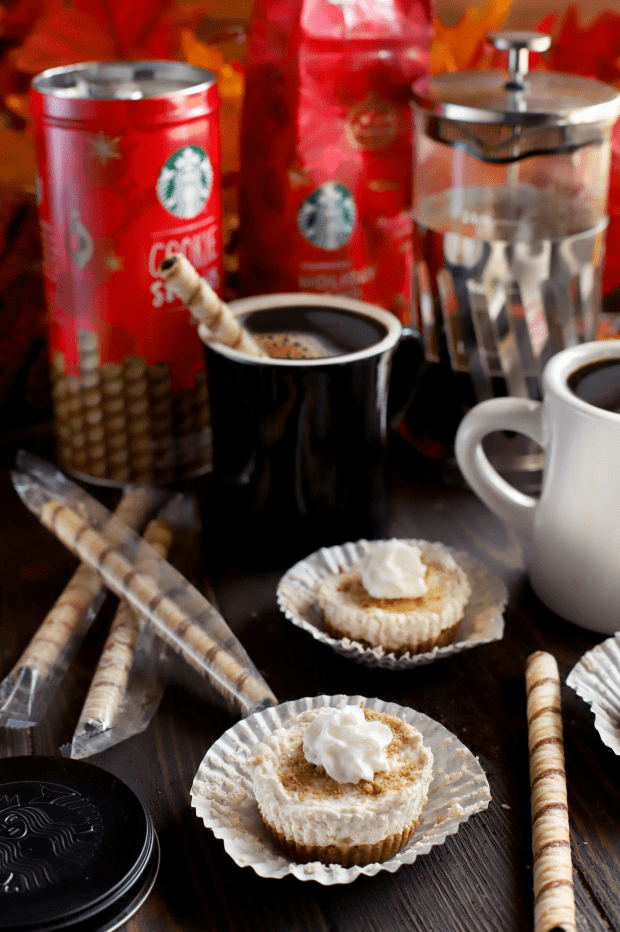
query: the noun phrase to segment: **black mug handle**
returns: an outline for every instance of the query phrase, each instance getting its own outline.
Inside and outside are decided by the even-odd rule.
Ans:
[[[396,430],[406,414],[413,399],[422,363],[424,359],[424,349],[422,336],[420,332],[411,327],[404,326],[399,342],[396,347],[392,359],[392,367],[388,400],[388,423],[391,430]]]

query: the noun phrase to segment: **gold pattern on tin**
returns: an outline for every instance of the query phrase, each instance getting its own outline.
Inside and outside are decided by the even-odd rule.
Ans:
[[[98,337],[96,333],[81,330],[78,336],[79,377],[67,375],[63,354],[57,351],[52,362],[52,392],[59,461],[64,468],[115,483],[139,482],[156,483],[168,482],[204,471],[210,465],[210,410],[207,378],[205,371],[197,372],[194,387],[173,394],[168,363],[148,365],[142,356],[126,357],[122,364],[100,362]]]

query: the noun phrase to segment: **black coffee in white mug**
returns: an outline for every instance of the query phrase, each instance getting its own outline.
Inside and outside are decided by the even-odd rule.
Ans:
[[[403,328],[395,316],[378,307],[343,297],[299,293],[262,296],[232,301],[229,307],[266,349],[275,350],[279,358],[251,357],[209,340],[208,331],[201,326],[210,388],[213,438],[213,470],[205,513],[205,535],[215,551],[246,563],[280,562],[285,565],[323,545],[385,535],[388,516],[385,476],[388,393],[393,352],[402,337]]]
[[[568,377],[568,386],[575,395],[584,401],[597,407],[620,414],[620,360],[611,358],[612,359],[600,359],[579,368]]]

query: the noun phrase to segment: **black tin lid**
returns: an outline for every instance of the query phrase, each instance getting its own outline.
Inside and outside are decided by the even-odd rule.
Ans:
[[[141,801],[125,783],[105,770],[85,762],[53,757],[19,757],[0,760],[0,932],[53,932],[64,928],[79,932],[107,932],[125,922],[144,900],[153,886],[159,865],[159,848],[151,817]]]

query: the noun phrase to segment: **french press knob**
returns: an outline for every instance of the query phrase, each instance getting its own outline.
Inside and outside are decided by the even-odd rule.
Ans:
[[[508,69],[511,73],[511,80],[504,85],[507,91],[521,91],[527,88],[526,76],[529,70],[529,52],[543,53],[551,46],[551,39],[549,35],[533,31],[502,31],[489,34],[488,38],[494,47],[501,51],[507,50],[509,54],[508,59]]]

